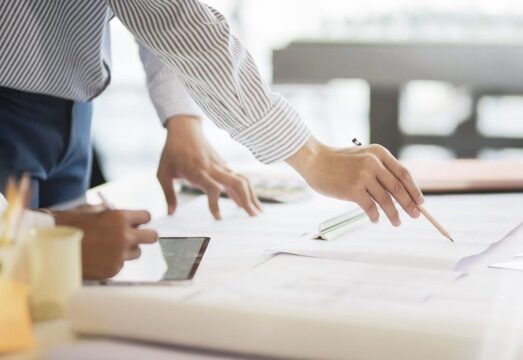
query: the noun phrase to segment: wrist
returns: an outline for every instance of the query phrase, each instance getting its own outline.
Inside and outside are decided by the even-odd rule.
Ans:
[[[193,116],[180,115],[169,118],[166,123],[167,133],[167,143],[175,146],[180,145],[184,146],[188,143],[196,141],[201,138],[204,137],[202,123],[201,119]]]
[[[177,115],[168,118],[165,123],[165,126],[168,132],[173,132],[173,133],[186,131],[189,130],[202,130],[202,121],[200,117],[189,115]]]
[[[307,179],[316,166],[317,162],[325,151],[328,148],[320,142],[312,136],[311,136],[307,142],[293,155],[286,159],[286,162],[292,167],[303,177]]]

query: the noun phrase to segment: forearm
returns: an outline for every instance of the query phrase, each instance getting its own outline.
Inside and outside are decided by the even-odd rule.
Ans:
[[[168,2],[156,0],[107,0],[113,11],[135,36],[163,62],[177,71],[183,84],[209,118],[221,128],[227,130],[232,137],[246,146],[261,161],[267,163],[284,159],[295,153],[307,140],[310,134],[297,112],[279,95],[271,91],[263,81],[252,58],[235,37],[231,35],[228,23],[220,13],[196,0],[181,0]]]

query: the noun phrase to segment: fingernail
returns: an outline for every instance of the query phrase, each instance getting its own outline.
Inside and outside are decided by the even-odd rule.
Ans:
[[[376,219],[371,219],[371,222],[374,224],[378,224],[379,222],[379,218],[374,218]]]
[[[420,196],[418,199],[418,204],[423,204],[425,201],[424,196]]]
[[[398,218],[397,220],[394,220],[393,224],[396,228],[397,227],[401,226],[401,222]]]
[[[414,218],[418,218],[420,216],[420,212],[418,208],[414,208],[412,211],[412,215]]]

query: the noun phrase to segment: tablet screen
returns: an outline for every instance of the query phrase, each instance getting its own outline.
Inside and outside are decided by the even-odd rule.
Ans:
[[[102,283],[106,285],[142,285],[169,284],[191,280],[196,273],[207,248],[210,239],[206,237],[161,237],[157,244],[141,246],[142,254],[139,260],[127,262],[122,270],[118,275],[111,279]]]
[[[161,281],[170,281],[189,280],[193,278],[196,272],[207,247],[210,238],[200,237],[202,238],[193,237],[189,238],[160,238],[159,240],[161,251],[167,266],[166,270],[162,277]]]

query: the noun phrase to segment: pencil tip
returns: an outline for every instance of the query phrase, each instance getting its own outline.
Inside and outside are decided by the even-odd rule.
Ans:
[[[450,236],[449,239],[451,242],[455,242]]]

